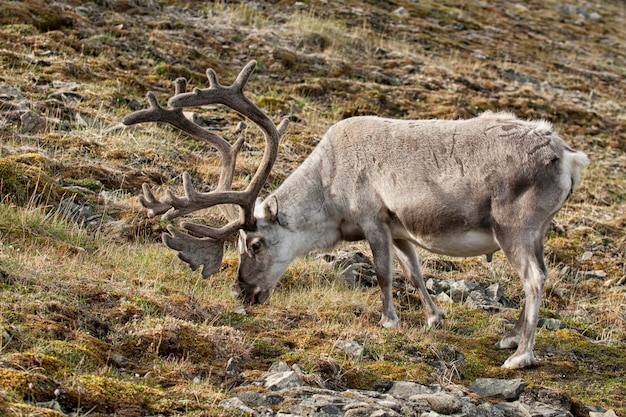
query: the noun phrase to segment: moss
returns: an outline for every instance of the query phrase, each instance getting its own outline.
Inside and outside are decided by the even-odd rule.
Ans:
[[[26,416],[31,417],[66,417],[67,415],[59,411],[54,410],[22,403],[8,402],[4,406],[0,404],[0,410],[2,416],[9,417],[22,417]]]
[[[12,202],[19,205],[25,205],[30,202],[47,204],[52,201],[59,201],[63,191],[55,183],[53,179],[45,170],[49,165],[49,161],[44,157],[38,154],[28,153],[30,154],[14,155],[0,158],[0,192],[3,198],[7,198]]]
[[[159,412],[158,405],[158,401],[165,396],[162,390],[148,386],[136,381],[131,382],[109,377],[92,375],[80,375],[77,379],[75,384],[72,388],[80,403],[80,407],[84,410],[90,410],[107,413],[117,413],[120,415],[140,415],[146,411]]]
[[[31,350],[30,351],[15,353],[11,353],[0,357],[3,363],[8,364],[12,367],[18,369],[25,369],[36,368],[41,370],[41,372],[53,377],[58,372],[64,370],[69,364],[65,361],[53,356]]]
[[[13,397],[17,400],[37,401],[39,402],[51,400],[55,398],[54,391],[59,385],[52,379],[35,371],[26,371],[7,368],[0,368],[0,386],[7,392],[11,392]]]
[[[367,367],[355,367],[346,370],[342,378],[346,387],[349,388],[356,389],[371,390],[374,382],[380,378],[375,371]]]

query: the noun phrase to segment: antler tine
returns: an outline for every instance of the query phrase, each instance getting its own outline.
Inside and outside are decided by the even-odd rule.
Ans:
[[[203,265],[202,276],[206,277],[220,269],[224,242],[238,229],[245,228],[250,230],[255,227],[254,214],[254,204],[259,193],[270,173],[277,156],[279,141],[287,126],[288,120],[283,120],[277,128],[271,119],[244,95],[243,90],[256,66],[256,61],[251,61],[241,71],[232,85],[226,87],[219,84],[216,73],[211,69],[207,70],[209,87],[203,90],[195,88],[191,93],[186,92],[188,84],[184,78],[175,80],[175,95],[169,99],[167,109],[160,105],[153,93],[148,93],[149,108],[132,113],[123,119],[123,124],[130,125],[142,122],[166,122],[200,140],[206,141],[216,147],[222,155],[222,166],[219,183],[214,191],[204,193],[196,191],[188,173],[183,174],[184,196],[178,196],[167,190],[159,200],[152,192],[147,184],[142,185],[143,194],[139,196],[140,203],[147,208],[150,216],[162,215],[165,221],[208,207],[220,206],[230,223],[218,228],[183,222],[181,226],[193,234],[204,237],[199,238],[183,232],[169,225],[163,235],[163,243],[178,252],[179,257],[190,265],[194,270]],[[241,192],[231,190],[237,154],[245,141],[241,137],[232,145],[222,137],[195,124],[184,116],[182,107],[199,106],[206,104],[223,104],[251,120],[262,130],[266,141],[264,155],[247,188]],[[240,207],[238,217],[232,208],[233,204]]]
[[[178,108],[211,104],[224,104],[257,124],[264,134],[266,142],[264,155],[255,173],[248,186],[244,191],[246,198],[246,204],[237,203],[244,211],[244,227],[250,229],[254,228],[254,204],[262,187],[269,176],[277,155],[279,141],[287,126],[288,120],[284,119],[278,127],[272,122],[266,114],[262,111],[243,94],[243,90],[256,66],[256,61],[252,60],[243,68],[231,86],[221,86],[214,70],[208,69],[206,73],[209,81],[209,87],[205,89],[194,88],[192,92],[177,95],[169,99],[168,103],[171,107]],[[206,196],[197,196],[202,199],[212,197]]]
[[[243,145],[244,137],[240,138],[232,145],[222,137],[197,125],[185,117],[181,108],[165,108],[159,104],[154,94],[150,92],[146,94],[150,107],[132,113],[124,118],[122,122],[127,125],[132,125],[144,122],[165,122],[187,133],[193,137],[215,146],[222,155],[222,165],[219,182],[215,190],[229,190],[232,185],[237,155]],[[192,188],[190,179],[184,189],[193,191],[187,193],[186,199],[177,197],[170,192],[160,200],[155,197],[147,186],[142,187],[143,195],[139,196],[140,203],[149,210],[148,214],[152,217],[166,213],[166,219],[172,219],[178,216],[215,205],[212,201],[206,204],[189,200],[189,196],[198,195]],[[187,82],[185,78],[177,78],[175,82],[175,94],[182,94],[186,92]],[[225,216],[230,220],[239,218],[237,212],[231,206],[225,205],[220,207]]]

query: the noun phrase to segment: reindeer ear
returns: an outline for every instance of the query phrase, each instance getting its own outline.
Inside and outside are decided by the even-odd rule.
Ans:
[[[246,243],[247,239],[247,233],[242,229],[239,230],[238,247],[240,255],[244,255],[247,251],[247,247]]]
[[[278,202],[275,196],[270,196],[265,203],[264,208],[264,215],[265,219],[271,222],[276,222],[278,218]]]

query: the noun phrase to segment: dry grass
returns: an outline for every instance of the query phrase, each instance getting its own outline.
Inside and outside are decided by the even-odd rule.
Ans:
[[[302,365],[313,382],[335,388],[371,388],[388,379],[468,383],[481,376],[522,377],[531,384],[562,390],[577,404],[599,404],[626,416],[624,382],[626,330],[625,270],[626,72],[626,11],[622,2],[577,3],[601,19],[566,14],[556,1],[503,2],[426,1],[375,5],[355,0],[346,5],[257,2],[262,6],[217,2],[191,7],[175,1],[109,1],[104,5],[68,0],[51,4],[41,1],[9,3],[0,12],[0,88],[17,87],[18,93],[2,89],[0,103],[0,415],[63,415],[36,405],[55,400],[64,411],[99,416],[111,415],[176,414],[190,416],[222,415],[216,404],[233,388],[223,369],[229,357],[237,358],[243,377],[252,380],[278,359]],[[305,158],[332,122],[358,113],[407,118],[469,117],[486,110],[510,110],[521,116],[551,121],[573,147],[587,151],[593,160],[571,202],[558,215],[545,244],[550,274],[541,316],[561,318],[572,328],[555,332],[539,329],[536,352],[541,364],[526,371],[503,371],[499,366],[508,354],[491,348],[517,315],[517,310],[490,314],[456,304],[442,306],[449,317],[443,328],[426,331],[419,301],[415,293],[397,288],[395,297],[402,323],[398,330],[379,328],[380,290],[351,288],[326,263],[312,256],[293,262],[268,304],[242,310],[229,294],[238,256],[229,245],[222,272],[204,281],[157,241],[165,222],[147,219],[134,197],[144,181],[158,188],[180,189],[180,172],[189,171],[198,187],[208,189],[216,182],[215,153],[167,127],[147,126],[123,130],[108,129],[144,102],[145,93],[152,89],[163,102],[172,92],[174,78],[185,75],[193,86],[206,87],[205,68],[214,67],[224,83],[230,82],[244,63],[253,58],[260,63],[246,91],[275,121],[289,114],[294,120],[281,145],[281,157],[264,193],[271,191]],[[481,259],[450,259],[460,270],[446,271],[432,267],[434,256],[424,252],[426,276],[503,283],[508,300],[519,302],[523,295],[519,280],[501,255],[488,265]],[[100,213],[129,225],[129,240],[113,239],[104,226],[86,229],[65,218],[57,209],[60,200],[68,197],[97,206]],[[241,157],[236,186],[243,186],[258,163],[263,137],[254,129],[247,129],[247,146]],[[20,113],[27,109],[49,118],[40,130],[21,135]],[[365,346],[362,357],[351,358],[333,348],[338,339],[353,339]],[[239,117],[220,108],[199,110],[224,117],[223,135],[234,137]],[[604,270],[605,278],[584,279],[577,272]],[[403,5],[411,17],[397,17],[392,10]],[[344,246],[367,252],[365,244]],[[459,367],[458,354],[465,354],[465,367]],[[200,214],[212,220],[219,218],[212,212]]]

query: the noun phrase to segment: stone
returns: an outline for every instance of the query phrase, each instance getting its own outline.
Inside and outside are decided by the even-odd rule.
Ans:
[[[363,355],[364,347],[357,342],[353,340],[349,340],[339,339],[334,343],[334,348],[339,350],[343,352],[354,359],[359,358]]]
[[[592,259],[593,255],[593,252],[589,251],[586,251],[581,255],[580,260],[582,261],[586,261]]]
[[[444,393],[438,393],[436,394],[420,394],[411,397],[411,400],[423,400],[427,401],[432,410],[438,413],[449,415],[461,412],[463,408],[462,402],[456,397],[452,395]]]
[[[386,393],[389,394],[396,398],[405,399],[409,399],[413,396],[423,394],[434,394],[440,390],[435,388],[413,382],[405,381],[395,381],[392,386]]]
[[[280,361],[278,362],[274,362],[270,367],[267,372],[269,373],[273,373],[286,372],[292,370],[292,368],[284,361]]]
[[[450,297],[453,301],[458,302],[463,302],[468,297],[470,293],[478,288],[478,284],[473,283],[469,281],[462,280],[460,281],[453,281],[450,285]]]
[[[478,289],[471,291],[465,300],[465,303],[469,306],[476,308],[487,308],[493,304],[492,300],[486,295],[484,288],[480,287]]]
[[[517,401],[513,402],[505,402],[499,403],[494,405],[494,408],[501,412],[505,417],[531,417],[526,407],[525,407]]]
[[[284,402],[284,397],[280,395],[273,393],[264,393],[253,391],[245,391],[237,394],[237,397],[249,406],[255,407],[260,406],[265,406],[270,407],[278,405]]]
[[[490,378],[479,378],[474,383],[469,386],[469,390],[477,394],[481,398],[489,397],[494,398],[501,398],[507,400],[517,400],[526,387],[526,383],[521,379],[513,379],[509,380]]]
[[[573,415],[568,411],[561,409],[556,408],[545,404],[540,403],[536,403],[529,407],[529,411],[530,416],[535,417],[573,417]]]
[[[617,415],[613,410],[609,410],[605,412],[599,412],[593,411],[589,412],[589,417],[617,417]]]
[[[444,292],[438,294],[435,298],[438,303],[444,304],[448,303],[452,303],[454,302],[452,298],[450,298],[450,296]]]
[[[264,381],[264,387],[271,391],[278,391],[299,386],[305,385],[304,381],[299,377],[295,371],[289,369],[289,371],[273,373],[267,376]]]
[[[392,13],[397,16],[402,17],[409,17],[410,15],[408,11],[403,7],[397,7],[399,8],[395,9]]]
[[[437,295],[444,291],[443,287],[438,280],[436,280],[432,278],[431,278],[426,281],[426,287],[430,294]]]
[[[561,320],[552,318],[539,318],[538,322],[537,327],[544,328],[550,330],[555,331],[567,328],[567,324]]]
[[[491,285],[485,290],[486,297],[487,296],[492,302],[497,303],[501,300],[504,295],[504,290],[501,284],[497,283],[495,283]]]
[[[225,409],[231,410],[235,410],[251,415],[259,415],[256,411],[248,406],[242,401],[238,397],[233,397],[220,401],[219,406]]]

